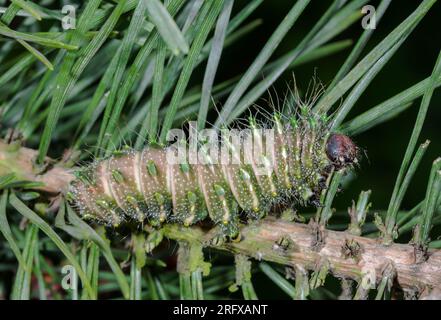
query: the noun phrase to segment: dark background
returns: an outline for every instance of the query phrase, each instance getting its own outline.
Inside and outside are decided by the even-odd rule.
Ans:
[[[338,194],[335,204],[341,210],[350,205],[352,199],[356,199],[361,190],[373,190],[371,198],[374,210],[387,208],[394,185],[413,127],[421,100],[421,97],[406,111],[394,119],[353,138],[360,147],[365,149],[368,157],[362,160],[361,168],[357,170],[357,177],[343,192]],[[346,121],[430,76],[441,46],[441,4],[437,2],[367,89],[346,119]],[[248,20],[260,19],[264,21],[254,32],[224,52],[217,81],[228,79],[247,69],[280,22],[295,2],[285,0],[265,1]],[[416,174],[403,202],[403,209],[409,209],[423,199],[430,170],[431,164],[436,157],[441,156],[441,94],[435,90],[420,139],[419,144],[429,138],[431,144]],[[315,71],[321,82],[325,85],[330,83],[350,52],[351,47],[339,53],[301,66],[294,69],[297,85],[305,91]],[[312,0],[277,50],[273,59],[293,48],[306,34],[330,5],[332,1]],[[362,58],[389,33],[415,10],[420,1],[403,1],[393,0],[379,24],[361,56]],[[357,40],[363,31],[360,20],[332,41],[347,39]],[[288,82],[292,80],[292,72],[288,71],[274,86],[274,90],[283,95]],[[237,0],[234,7],[236,12],[246,4],[247,0]],[[368,3],[377,6],[380,1],[372,1]],[[264,107],[266,102],[262,99],[258,104]]]

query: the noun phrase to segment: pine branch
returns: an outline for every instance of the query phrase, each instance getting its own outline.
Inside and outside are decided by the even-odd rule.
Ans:
[[[292,223],[271,217],[244,226],[241,230],[241,242],[226,242],[221,245],[212,245],[210,241],[215,235],[215,229],[204,231],[197,227],[188,228],[178,225],[165,225],[164,230],[164,235],[171,239],[179,241],[200,242],[209,247],[234,253],[246,255],[259,260],[269,261],[292,267],[301,266],[308,270],[315,271],[326,262],[329,263],[329,272],[340,278],[362,281],[362,277],[375,277],[377,284],[381,281],[385,269],[393,267],[396,275],[395,282],[399,287],[408,290],[420,291],[427,287],[436,287],[441,285],[441,250],[431,250],[427,252],[429,258],[421,263],[416,263],[415,247],[407,244],[382,245],[378,240],[354,235],[347,232],[324,230],[322,244],[317,251],[317,228],[311,224]],[[284,246],[278,245],[283,238],[288,245]]]
[[[61,192],[65,191],[70,181],[74,179],[73,175],[67,167],[63,167],[61,162],[56,163],[53,159],[46,157],[45,162],[43,167],[37,166],[35,161],[37,157],[38,151],[31,149],[22,147],[16,142],[8,144],[0,140],[0,176],[11,174],[15,174],[15,181],[27,181],[39,183],[32,187],[33,189],[53,194],[58,194]]]
[[[165,236],[173,240],[191,242],[236,254],[241,254],[260,260],[270,261],[294,268],[300,267],[313,271],[319,271],[325,264],[334,276],[346,279],[352,279],[362,283],[368,277],[378,285],[385,279],[393,278],[392,282],[407,292],[424,292],[433,288],[441,287],[441,250],[428,250],[425,254],[425,261],[420,261],[416,258],[421,254],[418,248],[410,244],[398,244],[384,245],[377,239],[368,238],[354,235],[349,232],[333,231],[325,229],[320,225],[313,222],[306,224],[293,223],[272,217],[263,220],[252,222],[241,229],[241,241],[235,242],[213,243],[218,231],[214,228],[208,231],[196,226],[191,228],[173,224],[164,225],[163,231]],[[54,194],[62,192],[74,177],[68,168],[59,165],[47,166],[47,170],[39,173],[35,172],[33,163],[38,151],[0,141],[0,176],[11,174],[16,174],[19,179],[34,182],[43,182],[45,186],[36,186],[35,189]],[[51,164],[56,162],[47,158],[47,163]]]

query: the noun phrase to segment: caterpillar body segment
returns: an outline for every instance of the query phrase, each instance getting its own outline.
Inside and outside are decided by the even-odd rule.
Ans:
[[[255,219],[263,217],[273,205],[287,201],[301,205],[317,202],[330,170],[335,169],[339,170],[356,162],[357,146],[346,136],[329,132],[325,122],[312,115],[296,117],[285,119],[276,114],[273,121],[272,135],[265,135],[253,120],[249,123],[251,130],[241,139],[239,145],[230,143],[227,139],[221,146],[228,151],[228,161],[215,162],[202,146],[197,150],[205,161],[193,163],[187,158],[179,163],[170,163],[166,153],[176,151],[171,146],[166,148],[148,147],[141,151],[129,150],[99,161],[77,172],[77,179],[72,182],[69,192],[74,204],[82,216],[110,226],[117,226],[128,220],[149,223],[154,226],[169,222],[178,223],[189,226],[207,218],[220,227],[224,235],[234,238],[238,235],[240,215]]]

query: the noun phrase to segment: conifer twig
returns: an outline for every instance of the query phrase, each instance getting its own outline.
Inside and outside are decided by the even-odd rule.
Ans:
[[[383,245],[380,240],[358,236],[346,231],[338,231],[324,230],[323,244],[318,249],[315,245],[316,230],[310,225],[290,222],[270,217],[263,220],[256,221],[244,226],[241,230],[241,242],[225,242],[221,244],[214,244],[210,241],[216,236],[216,228],[208,231],[196,226],[190,228],[179,225],[169,224],[165,225],[163,229],[164,236],[170,239],[182,242],[195,243],[236,254],[240,254],[260,260],[270,261],[294,268],[300,265],[303,269],[314,271],[320,261],[327,261],[329,265],[329,272],[335,276],[347,279],[352,279],[362,283],[362,279],[366,276],[375,277],[376,285],[380,284],[384,268],[389,265],[394,268],[394,279],[390,281],[403,289],[421,292],[437,287],[441,287],[441,250],[428,250],[427,255],[428,259],[422,262],[417,261],[415,246],[407,244],[392,244],[388,246]],[[25,180],[43,182],[45,186],[37,186],[36,189],[51,193],[58,193],[66,189],[73,176],[68,169],[60,166],[49,167],[44,173],[36,173],[33,168],[33,163],[38,151],[0,142],[0,176],[12,173],[20,173],[20,178]],[[289,245],[282,247],[278,245],[281,239],[289,239]],[[53,162],[48,158],[48,163]]]

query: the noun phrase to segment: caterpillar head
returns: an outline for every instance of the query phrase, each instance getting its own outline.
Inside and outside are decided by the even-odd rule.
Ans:
[[[326,146],[326,152],[327,156],[331,162],[335,165],[337,169],[349,166],[358,162],[358,148],[352,140],[348,136],[341,134],[331,134],[327,141]]]

